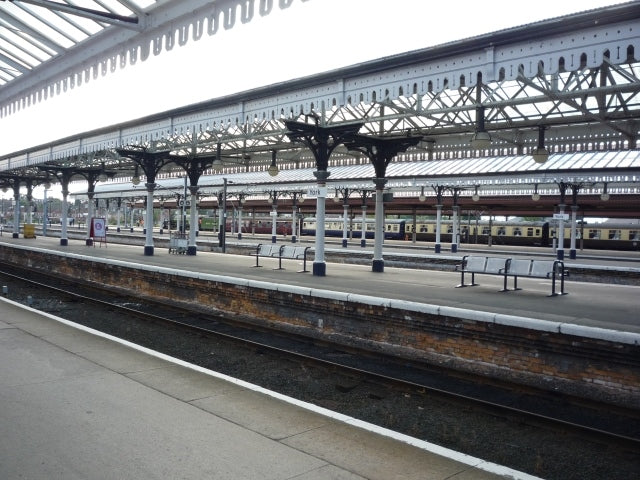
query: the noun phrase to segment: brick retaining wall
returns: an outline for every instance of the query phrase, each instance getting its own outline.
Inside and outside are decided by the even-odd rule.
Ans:
[[[202,311],[218,311],[238,320],[317,338],[435,364],[463,371],[623,405],[637,405],[640,394],[640,335],[483,312],[271,283],[99,259],[87,256],[0,245],[0,261],[71,279],[77,279],[79,270],[83,272],[83,281]]]

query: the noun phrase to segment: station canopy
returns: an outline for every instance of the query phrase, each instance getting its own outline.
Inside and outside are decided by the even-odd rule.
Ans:
[[[116,29],[135,32],[143,28],[144,11],[158,2],[154,0],[91,0],[69,1],[31,0],[0,0],[0,88],[19,81],[24,82],[26,78],[38,75],[45,63],[60,62],[60,69],[67,67],[65,59],[79,51],[88,40],[97,38],[108,30],[110,35],[114,35]]]
[[[638,1],[551,19],[397,55],[202,102],[82,134],[0,157],[0,183],[4,188],[45,183],[57,169],[94,169],[110,175],[107,182],[96,187],[96,192],[131,190],[140,165],[126,152],[135,150],[167,155],[180,161],[168,161],[154,180],[180,182],[185,174],[185,161],[215,159],[197,183],[203,190],[220,186],[223,177],[235,183],[230,188],[262,190],[312,184],[315,161],[308,147],[290,141],[285,121],[291,120],[323,127],[363,124],[359,134],[370,137],[420,137],[420,142],[392,160],[387,171],[388,187],[403,195],[417,195],[437,184],[462,189],[467,196],[476,190],[506,194],[543,189],[557,193],[559,184],[572,183],[599,193],[609,192],[637,200],[640,187],[637,143],[640,133],[640,43],[637,31],[640,20]],[[61,72],[69,70],[64,59],[91,46],[104,37],[115,45],[121,36],[140,37],[146,18],[172,7],[176,16],[192,5],[211,9],[216,2],[185,0],[180,2],[117,0],[84,1],[0,0],[0,34],[10,39],[0,51],[0,97],[20,85],[27,85],[46,62],[59,63]],[[367,158],[340,145],[329,158],[330,188],[372,188],[373,169]],[[276,151],[279,174],[271,178],[267,173]],[[533,160],[541,145],[548,158],[544,164]],[[202,10],[182,24],[194,25],[205,17]],[[141,43],[132,39],[125,61]],[[272,2],[255,2],[255,8],[277,4]]]

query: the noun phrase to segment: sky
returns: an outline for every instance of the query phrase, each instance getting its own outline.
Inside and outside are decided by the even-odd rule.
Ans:
[[[537,0],[535,7],[511,0],[460,0],[453,2],[418,0],[295,0],[287,10],[276,8],[266,17],[256,16],[246,25],[238,21],[234,28],[209,36],[205,34],[198,42],[190,40],[186,45],[161,54],[94,80],[11,115],[0,119],[0,156],[75,134],[185,105],[383,57],[432,46],[559,16],[624,2],[613,0]]]

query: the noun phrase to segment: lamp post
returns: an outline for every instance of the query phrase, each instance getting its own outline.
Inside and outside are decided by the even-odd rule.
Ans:
[[[560,202],[558,205],[559,212],[558,227],[558,237],[557,260],[564,260],[564,220],[565,198],[566,190],[568,186],[567,184],[561,181],[558,185],[560,190]]]
[[[297,237],[299,225],[298,216],[298,203],[303,203],[304,199],[302,196],[302,192],[292,192],[292,235],[291,239],[292,243],[297,243]]]
[[[453,192],[453,198],[452,213],[453,213],[452,224],[451,252],[456,253],[458,249],[459,245],[459,207],[457,203],[460,189],[454,187]]]
[[[271,218],[272,216],[272,243],[276,244],[277,240],[277,205],[278,191],[269,192],[269,201],[272,205]]]
[[[579,191],[582,186],[581,184],[571,184],[572,192],[571,218],[570,241],[570,250],[569,259],[576,259],[577,255],[576,250],[577,216],[578,205],[577,204],[577,196]]]
[[[242,222],[243,206],[246,200],[244,194],[239,194],[238,197],[238,227],[237,238],[238,240],[242,240]]]
[[[367,219],[367,207],[366,203],[367,201],[367,197],[373,192],[370,190],[361,190],[362,206],[361,204],[362,212],[362,217],[361,236],[361,240],[360,244],[361,248],[365,248],[366,246]]]
[[[443,193],[445,186],[437,185],[432,187],[436,194],[436,231],[435,244],[434,248],[436,254],[441,252],[441,226],[442,216],[443,198]]]
[[[342,196],[343,210],[343,228],[342,247],[345,248],[348,246],[348,199],[350,192],[348,188],[337,188],[336,191],[336,195],[334,199],[337,203],[341,200],[338,194],[339,192]]]
[[[227,189],[228,181],[225,176],[223,179],[223,186],[222,207],[222,211],[221,218],[222,216],[221,229],[220,242],[222,250],[222,253],[226,253],[226,218],[227,214],[226,209]]]

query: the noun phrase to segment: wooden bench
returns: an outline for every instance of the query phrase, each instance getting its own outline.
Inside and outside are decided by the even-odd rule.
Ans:
[[[258,244],[255,254],[251,254],[256,257],[256,263],[253,267],[262,267],[259,263],[259,257],[265,257],[278,258],[278,268],[274,268],[274,270],[283,270],[282,263],[282,259],[292,259],[296,260],[303,259],[303,269],[298,272],[308,272],[307,267],[307,253],[310,247],[306,246],[281,245],[281,246],[274,244]]]
[[[550,296],[555,296],[559,294],[556,291],[556,277],[560,278],[560,295],[568,294],[564,291],[564,278],[568,275],[564,267],[564,263],[559,260],[543,260],[521,259],[477,256],[463,256],[462,264],[455,267],[461,271],[461,283],[457,287],[475,286],[475,274],[485,274],[498,275],[503,277],[503,289],[499,291],[509,291],[507,283],[508,277],[513,277],[514,281],[513,291],[522,289],[517,286],[517,277],[542,278],[552,279],[552,290]],[[465,284],[464,273],[471,273],[471,284]]]
[[[503,277],[503,289],[500,291],[508,291],[507,284],[507,271],[510,259],[506,258],[479,256],[464,256],[461,265],[456,266],[456,270],[461,270],[461,283],[456,288],[478,285],[475,282],[475,274],[483,274],[498,275]],[[465,273],[471,273],[471,284],[465,284]]]

